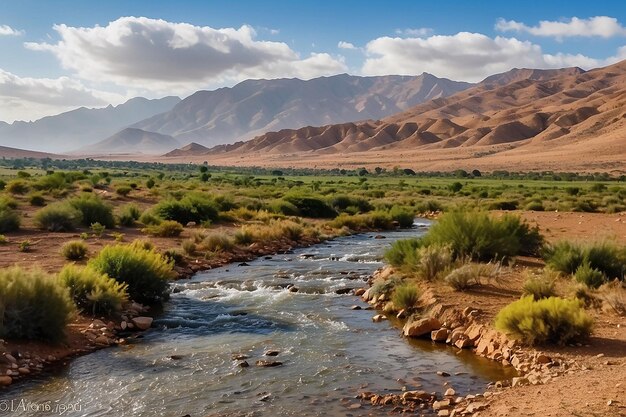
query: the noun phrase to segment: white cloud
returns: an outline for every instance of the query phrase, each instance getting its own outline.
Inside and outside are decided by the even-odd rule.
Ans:
[[[351,50],[355,50],[357,49],[355,45],[349,42],[343,41],[339,41],[337,47],[341,49]]]
[[[116,104],[124,101],[126,97],[118,94],[110,93],[89,89],[79,81],[64,77],[52,79],[48,78],[37,78],[21,77],[0,69],[0,112],[3,121],[26,120],[34,120],[49,114],[55,114],[82,106],[101,107],[112,103]]]
[[[408,37],[421,37],[430,35],[435,31],[431,28],[407,28],[405,29],[396,29],[395,32],[398,35]]]
[[[553,37],[559,39],[576,36],[583,37],[596,37],[609,38],[619,36],[626,36],[626,28],[616,18],[605,16],[596,16],[585,19],[574,17],[566,21],[540,21],[538,26],[529,26],[523,23],[512,20],[498,19],[495,28],[503,32],[507,31],[526,32],[536,36]]]
[[[20,30],[13,29],[13,28],[7,25],[0,25],[0,36],[19,36],[24,34],[24,31]]]
[[[585,68],[591,68],[609,64],[620,60],[620,54],[626,52],[626,47],[615,56],[604,60],[593,59],[583,55],[561,54],[544,54],[540,46],[527,41],[521,41],[515,38],[498,37],[492,38],[480,33],[461,32],[454,35],[444,36],[439,35],[426,38],[399,38],[383,37],[372,40],[366,46],[367,57],[362,68],[362,73],[369,75],[402,74],[412,75],[428,72],[440,77],[475,82],[493,74],[507,71],[515,67],[538,68],[558,68],[568,66],[579,66]]]
[[[124,85],[160,91],[172,91],[191,90],[209,85],[216,85],[253,77],[296,77],[307,78],[344,72],[346,67],[341,57],[335,58],[327,54],[315,54],[303,59],[285,43],[256,40],[256,32],[250,26],[216,29],[141,17],[123,17],[104,26],[81,28],[59,25],[53,26],[61,38],[56,44],[42,43],[25,43],[26,47],[34,50],[49,51],[55,54],[64,68],[75,71],[81,78],[94,81],[105,79]]]

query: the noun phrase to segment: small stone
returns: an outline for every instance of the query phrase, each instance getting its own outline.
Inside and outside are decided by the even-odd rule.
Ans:
[[[449,399],[445,399],[440,401],[435,401],[432,406],[434,411],[440,410],[444,408],[449,407],[451,402],[450,401]]]
[[[153,318],[140,316],[141,317],[136,317],[132,319],[132,323],[140,330],[146,330],[150,328],[152,324],[153,320]]]
[[[373,322],[380,322],[387,319],[386,316],[385,316],[381,314],[377,314],[379,315],[375,315],[372,319]]]
[[[0,386],[7,386],[12,384],[12,377],[8,376],[0,376]]]
[[[178,355],[174,354],[176,355],[170,355],[170,357],[169,358],[173,360],[179,360],[183,359],[183,355]]]
[[[542,364],[546,364],[551,362],[551,358],[548,356],[544,354],[539,354],[536,359],[537,362]]]
[[[441,329],[441,324],[438,319],[434,318],[424,318],[422,319],[408,321],[403,328],[403,334],[408,337],[419,337],[425,335],[430,335],[433,330]]]
[[[20,367],[19,369],[18,367],[18,371],[20,375],[27,375],[31,373],[29,369],[24,367]]]
[[[449,377],[450,375],[450,374],[444,371],[437,371],[437,375],[445,377]]]
[[[365,291],[367,291],[363,288],[359,288],[354,291],[354,295],[357,296],[363,296],[361,295],[365,294]]]
[[[362,307],[358,305],[353,305],[352,307],[351,305],[351,310],[362,310]]]
[[[265,356],[278,356],[280,352],[281,351],[275,350],[269,350],[264,353]]]
[[[8,353],[7,353],[4,355],[8,362],[12,363],[16,363],[17,361],[14,356]]]
[[[257,366],[262,367],[275,367],[283,365],[283,363],[278,361],[262,360],[257,360],[256,363]]]
[[[128,326],[128,323],[126,321],[122,321],[120,324],[120,328],[123,330],[126,330]]]
[[[514,377],[512,380],[512,385],[513,387],[527,385],[529,384],[529,380],[527,378],[523,377]]]
[[[444,396],[448,397],[451,396],[455,396],[456,394],[455,390],[451,388],[450,388],[445,391]]]
[[[241,368],[246,368],[250,366],[248,362],[244,360],[244,361],[238,363],[238,366]]]

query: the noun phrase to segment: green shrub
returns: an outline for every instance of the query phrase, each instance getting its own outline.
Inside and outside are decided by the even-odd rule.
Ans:
[[[33,206],[43,207],[46,203],[46,201],[42,194],[36,192],[29,195],[29,203]]]
[[[98,222],[90,224],[90,230],[91,230],[94,236],[100,238],[104,233],[106,229],[103,225]]]
[[[588,263],[590,268],[598,271],[605,275],[607,279],[612,279],[617,278],[623,281],[626,268],[626,248],[620,247],[615,244],[606,241],[597,243],[583,244],[577,244],[565,241],[561,241],[552,246],[546,247],[543,252],[543,256],[548,266],[557,271],[567,274],[574,274],[584,263]]]
[[[182,254],[178,251],[175,249],[168,249],[163,252],[163,256],[167,261],[168,262],[172,264],[179,264],[183,262],[184,258]]]
[[[7,207],[13,209],[17,209],[18,207],[18,203],[14,198],[7,196],[0,196],[0,207]]]
[[[61,250],[61,254],[68,260],[80,260],[85,258],[88,252],[88,247],[84,242],[80,241],[69,241],[62,246]]]
[[[234,243],[232,239],[227,235],[223,233],[211,233],[203,240],[202,245],[203,248],[209,251],[226,251],[231,249],[234,247]]]
[[[0,204],[0,233],[3,233],[15,231],[19,229],[21,222],[19,214],[11,208],[9,206]]]
[[[202,223],[208,220],[213,221],[218,220],[219,208],[218,204],[207,196],[196,193],[192,193],[187,195],[180,200],[171,199],[160,202],[153,209],[155,215],[165,220],[173,220],[185,225],[190,222]]]
[[[84,226],[88,227],[95,223],[99,223],[109,229],[115,228],[115,220],[112,206],[106,203],[96,196],[92,195],[82,195],[68,200],[68,204],[80,211],[82,215],[82,219],[81,221]]]
[[[605,274],[598,269],[592,268],[589,261],[585,261],[575,270],[574,277],[576,281],[585,285],[591,288],[598,288],[607,281]]]
[[[80,308],[94,315],[99,314],[110,314],[118,312],[122,309],[123,303],[127,301],[127,285],[117,281],[89,267],[79,267],[68,263],[59,273],[58,278],[62,285],[69,289],[69,293],[75,304]]]
[[[154,225],[158,225],[162,220],[162,219],[155,215],[147,211],[140,216],[139,221],[141,223],[146,226]]]
[[[301,216],[313,218],[333,218],[337,216],[337,212],[321,198],[297,194],[287,194],[282,198],[296,206]]]
[[[384,294],[387,296],[391,295],[394,289],[402,284],[402,281],[396,277],[392,277],[387,280],[380,280],[375,282],[372,286],[369,291],[372,297],[378,297]]]
[[[293,204],[287,201],[280,199],[271,202],[267,205],[267,209],[271,212],[281,214],[288,216],[296,216],[300,214],[298,208]]]
[[[593,323],[591,318],[586,314],[579,301],[575,300],[568,300],[557,297],[546,298],[535,301],[532,296],[528,296],[512,303],[501,310],[496,317],[495,327],[531,345],[537,345],[551,343],[562,345],[582,340],[590,335]]]
[[[362,198],[351,197],[344,195],[335,195],[330,201],[330,206],[336,211],[340,213],[348,211],[353,214],[360,213],[365,213],[373,209],[372,205],[366,200]]]
[[[127,204],[121,207],[118,213],[118,223],[123,226],[128,227],[133,227],[136,221],[141,217],[142,213],[139,207],[135,204],[131,203],[132,204]]]
[[[54,232],[62,232],[71,231],[80,225],[82,219],[82,215],[80,211],[65,202],[55,202],[37,211],[34,218],[36,226],[42,229]]]
[[[129,186],[121,185],[123,186],[118,186],[115,190],[118,195],[126,197],[132,190],[133,189]]]
[[[16,266],[0,269],[0,293],[2,297],[2,302],[0,306],[0,337],[23,339],[41,339],[55,342],[61,340],[65,337],[64,330],[73,313],[73,304],[66,289],[59,284],[52,276],[40,270],[26,270]]]
[[[527,204],[524,209],[528,211],[544,211],[545,209],[542,203],[537,201],[532,201]]]
[[[398,286],[394,288],[393,292],[392,299],[393,304],[396,308],[401,309],[409,310],[415,307],[417,304],[421,295],[419,288],[414,284],[407,283]]]
[[[391,248],[386,251],[384,255],[385,260],[391,265],[395,267],[402,267],[414,263],[419,259],[417,256],[417,249],[423,246],[423,242],[422,239],[416,238],[406,239],[398,240],[392,244]]]
[[[182,225],[176,221],[170,220],[163,220],[160,224],[156,225],[152,225],[142,229],[142,232],[155,236],[162,237],[174,237],[178,236],[182,233],[184,229]]]
[[[393,221],[397,221],[401,228],[408,228],[412,227],[415,219],[415,213],[412,211],[398,206],[394,206],[390,209],[389,213]]]
[[[30,240],[24,240],[19,243],[18,250],[21,252],[29,252],[31,248],[32,245]]]
[[[532,228],[516,216],[506,215],[500,218],[492,218],[487,212],[473,211],[468,212],[454,211],[442,215],[438,222],[433,225],[424,239],[424,245],[437,244],[450,247],[454,257],[470,258],[474,260],[487,261],[495,259],[503,259],[518,255],[529,255],[536,254],[542,246],[543,240],[536,227]]]
[[[9,182],[7,184],[5,188],[9,193],[22,195],[27,193],[28,192],[30,188],[27,182],[22,180],[17,179]]]
[[[517,210],[519,204],[518,201],[514,200],[496,200],[498,201],[491,202],[488,207],[489,210],[505,210],[503,211]]]
[[[297,242],[302,238],[304,231],[303,227],[295,222],[286,220],[287,221],[281,221],[278,226],[280,235],[292,241]]]
[[[545,277],[540,277],[532,276],[525,281],[522,288],[522,292],[523,296],[532,296],[535,301],[540,299],[552,297],[556,295],[555,290],[555,281],[549,279]]]
[[[8,240],[5,235],[1,234],[0,235],[0,245],[2,245],[8,243]]]
[[[135,245],[119,245],[107,246],[101,250],[97,257],[90,260],[89,265],[101,273],[105,274],[119,282],[128,285],[128,294],[134,300],[144,303],[159,302],[168,298],[168,279],[172,277],[172,265],[162,256],[153,250],[147,250]]]

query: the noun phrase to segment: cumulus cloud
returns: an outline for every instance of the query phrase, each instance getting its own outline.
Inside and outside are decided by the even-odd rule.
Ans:
[[[355,45],[349,42],[343,41],[339,41],[337,47],[341,49],[354,50],[356,50],[357,49]]]
[[[498,19],[495,28],[500,31],[504,32],[508,31],[523,32],[529,33],[536,36],[553,37],[559,39],[567,37],[596,37],[609,38],[619,36],[626,36],[626,28],[616,18],[605,16],[597,16],[584,19],[574,17],[565,21],[540,21],[537,26],[529,26],[523,23],[512,20]]]
[[[19,36],[24,34],[24,31],[20,30],[13,29],[13,28],[7,25],[0,25],[0,36]]]
[[[113,93],[91,90],[81,83],[68,77],[53,78],[37,78],[21,77],[0,69],[0,112],[4,121],[23,120],[34,120],[46,115],[58,113],[82,106],[99,107],[113,103],[117,104],[125,100],[124,96]]]
[[[581,55],[563,54],[552,55],[543,53],[541,47],[528,41],[522,41],[515,38],[498,37],[492,38],[480,33],[461,32],[454,35],[444,36],[440,35],[423,38],[380,37],[371,41],[366,45],[367,57],[361,70],[365,75],[404,74],[417,74],[428,72],[441,77],[474,82],[479,81],[492,74],[507,71],[515,67],[540,68],[557,68],[567,66],[579,66],[585,68],[601,66],[618,60],[619,54],[606,60],[598,60]]]
[[[338,73],[347,70],[344,62],[327,54],[313,54],[305,58],[301,57],[285,43],[256,40],[256,33],[252,27],[245,25],[237,29],[227,28],[217,29],[142,17],[123,17],[103,27],[71,27],[63,24],[54,26],[61,39],[56,43],[25,43],[26,47],[33,50],[48,51],[56,55],[64,68],[74,71],[82,78],[96,81],[105,78],[123,85],[140,86],[154,90],[191,89],[204,85],[213,85],[255,77],[294,77],[307,78]]]

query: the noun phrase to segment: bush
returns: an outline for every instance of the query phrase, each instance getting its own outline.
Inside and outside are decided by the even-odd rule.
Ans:
[[[496,328],[512,335],[531,345],[554,343],[562,345],[582,340],[590,335],[593,323],[591,318],[586,313],[578,300],[568,300],[557,297],[550,297],[535,301],[532,296],[528,296],[512,303],[501,310],[496,317]]]
[[[336,211],[341,213],[347,211],[353,214],[360,213],[365,213],[373,209],[372,205],[366,200],[362,198],[351,197],[344,195],[338,195],[333,197],[330,201],[330,206]]]
[[[385,260],[391,265],[395,267],[400,267],[407,266],[411,264],[416,264],[418,259],[417,254],[417,249],[423,246],[423,241],[418,238],[414,238],[410,239],[406,239],[398,240],[392,244],[391,248],[386,251],[384,255]]]
[[[203,240],[202,245],[203,248],[209,251],[224,251],[232,249],[234,247],[234,243],[228,235],[221,233],[211,233]]]
[[[292,241],[297,242],[302,238],[304,230],[302,226],[292,221],[282,221],[278,224],[279,230],[280,235]]]
[[[66,243],[62,246],[61,253],[67,260],[80,260],[85,258],[88,252],[88,247],[84,242],[80,241],[71,241]]]
[[[139,220],[143,225],[147,226],[154,225],[158,225],[163,220],[150,212],[145,212],[140,216]]]
[[[545,277],[529,277],[524,283],[522,288],[522,292],[523,296],[532,296],[535,301],[545,298],[552,297],[556,295],[555,290],[555,282]]]
[[[576,270],[574,274],[574,277],[576,281],[585,285],[591,288],[598,288],[608,280],[602,271],[591,267],[590,263],[588,261],[584,261]]]
[[[129,186],[121,185],[123,186],[119,186],[116,188],[116,192],[118,195],[126,197],[132,190],[133,189]]]
[[[397,221],[401,228],[408,228],[412,227],[415,219],[415,213],[410,210],[402,208],[397,206],[394,206],[390,209],[389,213],[393,221]]]
[[[474,260],[485,261],[508,258],[517,255],[529,255],[536,254],[542,246],[543,240],[536,227],[532,228],[526,223],[522,222],[518,216],[506,215],[498,219],[491,217],[487,212],[474,211],[468,212],[455,211],[443,214],[438,222],[433,225],[424,239],[426,245],[437,244],[450,247],[455,258],[470,258]]]
[[[542,203],[537,201],[532,201],[527,204],[524,209],[528,211],[544,211],[545,209]]]
[[[181,244],[181,246],[183,250],[183,252],[189,256],[193,256],[196,252],[197,248],[197,246],[196,242],[192,239],[185,239]]]
[[[176,221],[168,220],[163,220],[160,224],[156,225],[152,225],[142,229],[142,232],[155,236],[162,237],[174,237],[178,236],[182,233],[184,229],[182,225]]]
[[[142,214],[140,208],[135,204],[130,203],[121,207],[118,214],[118,220],[119,224],[126,227],[130,227],[134,226],[136,221],[140,218]]]
[[[321,198],[314,197],[297,194],[288,194],[282,198],[296,206],[301,216],[313,218],[333,218],[337,216],[337,212],[331,207]]]
[[[419,259],[418,270],[420,277],[426,280],[431,281],[435,280],[440,274],[449,269],[452,264],[452,254],[449,248],[436,245],[432,245],[427,247],[423,247],[419,249],[417,255]]]
[[[69,321],[73,312],[73,305],[66,289],[62,286],[50,275],[40,270],[26,270],[18,266],[0,269],[0,294],[2,294],[2,308],[0,312],[0,337],[24,339],[41,339],[55,342],[63,339],[65,326]]]
[[[252,230],[248,227],[243,226],[240,230],[236,231],[233,237],[236,244],[241,245],[249,245],[255,241],[255,236]]]
[[[105,274],[119,282],[128,285],[128,294],[134,300],[144,303],[159,302],[168,298],[168,279],[172,277],[172,265],[162,256],[153,250],[147,250],[137,245],[125,245],[106,246],[98,255],[89,262],[90,266],[101,273]]]
[[[128,297],[126,284],[119,283],[115,280],[89,267],[79,267],[68,263],[59,273],[58,278],[62,285],[69,289],[69,293],[75,304],[80,308],[94,315],[99,314],[112,314],[121,310],[124,302],[126,302]]]
[[[28,192],[30,188],[27,182],[20,180],[16,179],[11,181],[7,184],[5,188],[9,193],[14,194],[18,194],[22,195],[27,193]]]
[[[268,204],[267,208],[270,212],[275,213],[282,214],[288,216],[296,216],[300,214],[298,208],[293,204],[287,201],[279,199],[273,201]]]
[[[3,233],[15,231],[19,229],[21,221],[20,216],[11,208],[9,206],[0,204],[0,233]]]
[[[43,207],[46,203],[45,199],[41,193],[32,193],[29,197],[29,203],[33,206]]]
[[[394,289],[392,297],[392,301],[395,307],[399,309],[409,310],[415,307],[419,300],[421,294],[419,288],[414,284],[406,283],[398,286]]]
[[[88,227],[95,223],[99,223],[109,229],[115,228],[115,220],[112,206],[106,203],[99,198],[93,195],[84,195],[82,196],[73,198],[68,200],[68,204],[80,211],[82,215],[82,219],[81,221],[84,226]]]
[[[218,219],[219,207],[217,203],[205,195],[197,193],[192,193],[187,195],[180,200],[169,199],[158,203],[153,209],[155,214],[162,219],[167,220],[173,220],[185,225],[190,222],[201,223],[207,221],[214,221]]]
[[[54,232],[62,232],[71,231],[80,225],[82,219],[82,215],[80,211],[65,202],[58,202],[49,205],[37,211],[34,218],[36,226],[42,229]]]
[[[607,279],[612,279],[617,278],[623,281],[626,268],[626,249],[609,242],[592,243],[584,245],[571,243],[566,241],[561,241],[552,246],[546,248],[543,252],[543,256],[548,266],[557,271],[567,274],[574,274],[583,264],[587,263],[590,268],[598,271],[605,275]]]

